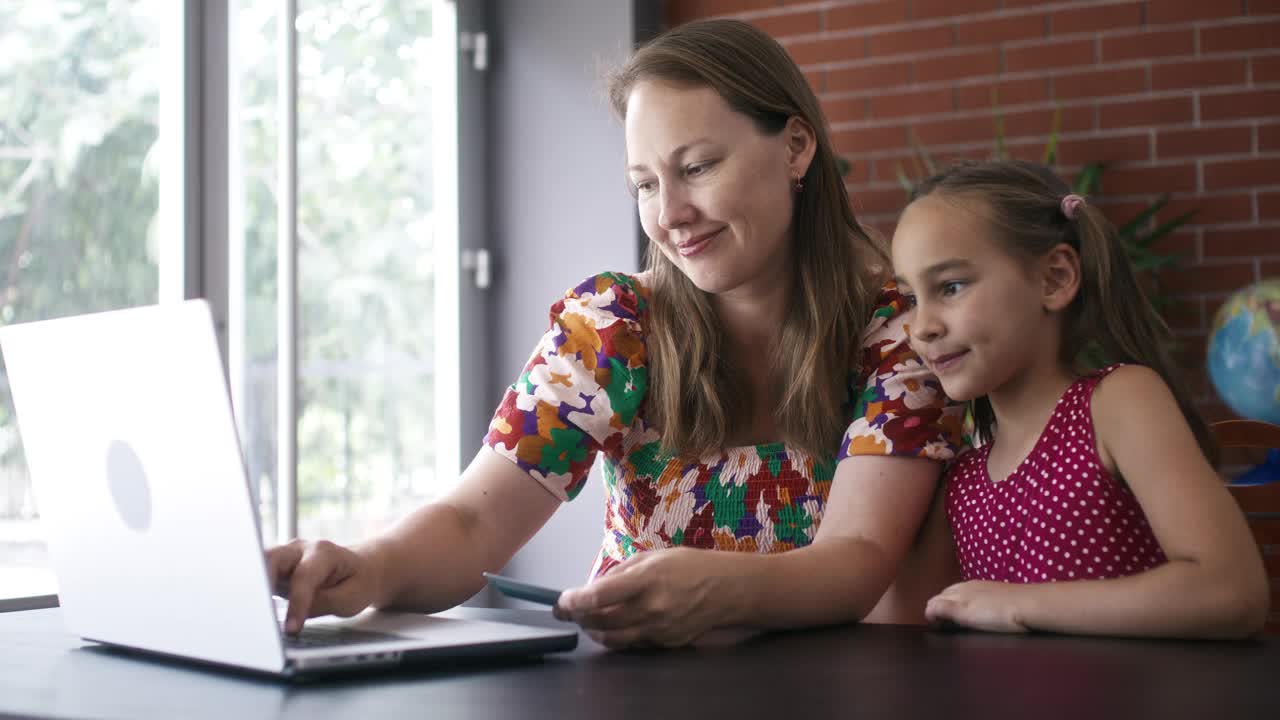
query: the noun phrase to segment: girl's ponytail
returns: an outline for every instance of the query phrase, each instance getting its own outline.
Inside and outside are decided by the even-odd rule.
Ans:
[[[1130,362],[1151,367],[1166,382],[1206,456],[1216,466],[1219,451],[1207,424],[1195,406],[1185,380],[1171,353],[1173,338],[1168,326],[1156,310],[1141,287],[1115,228],[1097,208],[1083,203],[1072,213],[1081,264],[1081,289],[1073,303],[1072,320],[1062,349],[1074,355],[1063,359],[1069,363]]]

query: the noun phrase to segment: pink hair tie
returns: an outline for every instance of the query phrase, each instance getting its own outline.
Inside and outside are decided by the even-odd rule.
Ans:
[[[1077,209],[1085,203],[1084,198],[1076,194],[1072,193],[1063,197],[1061,201],[1061,212],[1070,220],[1074,220]]]

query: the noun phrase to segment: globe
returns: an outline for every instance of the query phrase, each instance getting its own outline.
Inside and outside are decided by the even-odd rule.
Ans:
[[[1218,394],[1229,407],[1242,417],[1280,424],[1280,345],[1276,331],[1280,323],[1280,280],[1266,280],[1247,287],[1233,294],[1216,314],[1210,331],[1208,349],[1208,367],[1211,380]]]

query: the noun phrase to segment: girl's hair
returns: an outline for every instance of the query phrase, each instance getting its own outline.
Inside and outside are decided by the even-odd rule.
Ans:
[[[1073,190],[1048,167],[1023,161],[961,162],[916,185],[911,201],[930,195],[982,202],[982,214],[992,225],[1003,248],[1016,257],[1038,259],[1063,242],[1076,250],[1081,262],[1081,287],[1066,311],[1061,360],[1079,374],[1097,366],[1089,357],[1099,358],[1105,363],[1125,362],[1146,365],[1158,373],[1169,387],[1206,456],[1216,464],[1218,452],[1208,427],[1192,401],[1192,397],[1170,352],[1173,342],[1170,331],[1145,294],[1115,228],[1098,209],[1087,203],[1077,205],[1070,219],[1063,211],[1063,199]],[[970,404],[978,436],[983,441],[992,439],[996,419],[988,399],[982,396]]]
[[[833,453],[847,424],[845,406],[849,375],[878,285],[871,276],[870,268],[888,269],[887,252],[866,234],[854,217],[820,106],[799,69],[776,41],[746,22],[708,19],[675,27],[639,48],[609,80],[609,95],[615,112],[624,119],[630,93],[638,83],[649,81],[714,89],[733,110],[749,118],[761,133],[780,134],[791,117],[798,116],[814,130],[817,150],[795,199],[791,225],[793,269],[792,289],[782,326],[775,333],[772,352],[775,415],[783,440],[818,457]],[[660,431],[663,450],[694,458],[724,446],[729,435],[745,421],[752,406],[748,386],[727,350],[722,327],[709,295],[697,287],[650,241],[646,262],[653,290],[648,332],[651,379],[645,417]]]

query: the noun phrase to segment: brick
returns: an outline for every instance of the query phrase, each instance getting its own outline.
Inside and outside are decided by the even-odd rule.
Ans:
[[[808,12],[792,12],[768,16],[753,18],[750,22],[775,38],[783,38],[789,36],[814,33],[818,32],[822,29],[821,18],[821,13],[816,11]]]
[[[790,43],[784,46],[797,64],[802,66],[823,63],[833,63],[866,58],[866,40],[862,38],[823,38]]]
[[[1181,230],[1166,236],[1155,242],[1152,246],[1152,250],[1159,253],[1169,255],[1177,255],[1186,262],[1190,262],[1198,258],[1198,230]]]
[[[915,91],[893,94],[880,94],[870,98],[870,113],[872,118],[885,118],[911,116],[953,111],[954,105],[951,89],[939,89],[937,90]]]
[[[874,26],[904,22],[907,18],[907,0],[892,0],[887,2],[873,2],[829,8],[826,12],[826,29],[831,30],[860,29]]]
[[[1192,192],[1196,190],[1196,168],[1193,164],[1139,167],[1124,166],[1106,170],[1102,179],[1102,190],[1108,195],[1137,195],[1157,193]]]
[[[879,33],[869,37],[867,51],[869,55],[878,56],[940,50],[953,46],[954,32],[948,25],[930,28],[917,28]]]
[[[1280,220],[1280,192],[1262,192],[1260,191],[1257,198],[1259,219],[1264,220]]]
[[[1096,198],[1090,198],[1090,202],[1101,208],[1105,217],[1117,227],[1123,226],[1148,207],[1148,203],[1128,199],[1124,200],[1118,200],[1104,196],[1100,196]]]
[[[904,149],[908,147],[908,135],[905,127],[900,124],[886,127],[866,128],[857,128],[832,132],[832,142],[838,148],[855,156],[872,151],[882,151],[894,149]]]
[[[919,140],[927,147],[942,145],[988,141],[994,142],[995,132],[995,122],[993,117],[974,117],[970,118],[955,118],[933,121],[923,121],[913,122],[911,126]]]
[[[1159,221],[1166,222],[1192,210],[1197,211],[1189,222],[1198,225],[1210,225],[1220,223],[1241,223],[1253,221],[1253,203],[1249,193],[1236,193],[1225,195],[1182,197],[1172,199],[1158,215]]]
[[[766,9],[776,7],[780,4],[780,0],[700,0],[701,11],[704,16],[719,16],[742,12]]]
[[[1274,56],[1256,57],[1250,58],[1251,72],[1253,82],[1258,83],[1273,83],[1280,82],[1280,55],[1272,55]]]
[[[1156,142],[1157,157],[1164,158],[1189,157],[1200,157],[1219,154],[1241,153],[1250,151],[1252,144],[1251,133],[1248,126],[1181,130],[1158,130]]]
[[[1206,257],[1216,257],[1239,256],[1247,257],[1260,256],[1280,256],[1280,224],[1266,227],[1255,227],[1236,229],[1211,229],[1205,231],[1203,247]]]
[[[1099,105],[1099,127],[1103,129],[1144,126],[1149,127],[1190,124],[1194,119],[1194,99],[1189,96],[1145,100],[1131,100]]]
[[[664,18],[666,27],[671,28],[699,18],[706,17],[702,10],[700,0],[668,0],[664,5]]]
[[[1142,67],[1096,70],[1057,76],[1052,79],[1052,92],[1055,99],[1075,99],[1136,94],[1148,90],[1147,69]]]
[[[911,64],[904,62],[883,62],[844,68],[832,69],[827,72],[827,92],[860,91],[890,87],[904,87],[911,81]]]
[[[1139,26],[1143,24],[1142,2],[1128,3],[1103,7],[1089,7],[1074,9],[1068,9],[1052,13],[1050,17],[1050,33],[1056,35],[1113,30],[1130,26]]]
[[[914,81],[922,83],[978,77],[998,74],[1000,70],[1000,53],[994,49],[984,49],[916,61]]]
[[[848,172],[844,178],[847,183],[866,183],[870,181],[870,163],[858,160],[858,152],[846,152],[838,143],[834,145],[838,154],[842,155],[849,163],[850,167]]]
[[[1254,264],[1251,260],[1244,262],[1208,265],[1194,265],[1162,271],[1160,276],[1162,285],[1165,291],[1171,294],[1229,292],[1254,282],[1255,278]],[[1203,350],[1192,356],[1203,357]]]
[[[1162,314],[1172,329],[1187,331],[1204,331],[1203,312],[1203,306],[1204,302],[1202,298],[1184,298],[1173,299],[1165,308]]]
[[[1228,52],[1238,52],[1246,50],[1268,50],[1280,47],[1280,21],[1272,22],[1251,22],[1218,27],[1209,27],[1201,29],[1200,34],[1201,53]]]
[[[819,94],[826,90],[826,72],[822,70],[808,70],[802,72],[807,82],[814,93]]]
[[[916,20],[946,17],[952,17],[989,11],[999,9],[1001,5],[1000,0],[914,0],[912,7],[912,19]]]
[[[908,178],[921,179],[927,174],[927,170],[915,153],[905,153],[900,155],[876,158],[873,162],[872,173],[873,179],[879,182],[897,182],[899,170],[903,172]],[[949,150],[945,152],[930,153],[937,169],[941,169],[952,163],[962,159],[980,160],[989,158],[992,153],[991,148],[979,148],[970,150],[960,151]]]
[[[832,125],[866,120],[869,116],[868,99],[864,97],[827,100],[822,100],[822,106],[828,120]]]
[[[1052,108],[1006,113],[1004,119],[1006,137],[1031,136],[1039,136],[1046,137],[1053,131],[1055,112],[1058,117],[1059,133],[1073,133],[1094,130],[1094,112],[1092,106],[1081,106]]]
[[[1153,25],[1158,24],[1179,23],[1226,18],[1244,14],[1244,3],[1240,0],[1149,0],[1147,10],[1147,22]]]
[[[1036,70],[1092,64],[1095,58],[1095,42],[1091,39],[1039,43],[1032,46],[1004,49],[1006,71],[1011,72]]]
[[[1254,117],[1271,118],[1280,115],[1280,90],[1250,90],[1217,94],[1203,94],[1199,97],[1201,122],[1211,122],[1217,120],[1234,119]]]
[[[1247,79],[1247,65],[1245,60],[1241,58],[1170,63],[1153,65],[1151,69],[1152,91],[1195,88],[1213,88],[1244,84]]]
[[[1094,162],[1113,164],[1124,162],[1137,162],[1149,159],[1149,142],[1146,134],[1109,137],[1066,138],[1059,141],[1058,154],[1059,162],[1066,165],[1083,164]]]
[[[1203,169],[1204,175],[1204,185],[1206,190],[1213,190],[1235,188],[1251,188],[1257,186],[1275,185],[1280,184],[1280,155],[1271,157],[1213,162],[1206,162]]]
[[[981,20],[970,20],[957,23],[955,29],[956,45],[981,45],[1044,37],[1047,35],[1047,16],[1043,14],[1032,14]]]
[[[1101,60],[1105,62],[1113,62],[1125,60],[1147,60],[1165,57],[1190,56],[1195,54],[1195,36],[1193,30],[1177,30],[1146,31],[1106,37],[1101,42]]]
[[[856,213],[861,214],[897,214],[905,207],[907,200],[906,192],[900,187],[896,186],[872,189],[862,189],[850,198]]]
[[[1262,152],[1275,151],[1280,150],[1280,124],[1274,124],[1270,125],[1262,125],[1258,127],[1258,150]]]
[[[1049,97],[1049,80],[1044,77],[1031,77],[1029,78],[960,86],[957,90],[957,108],[963,110],[985,107],[1018,105],[1046,101]]]

